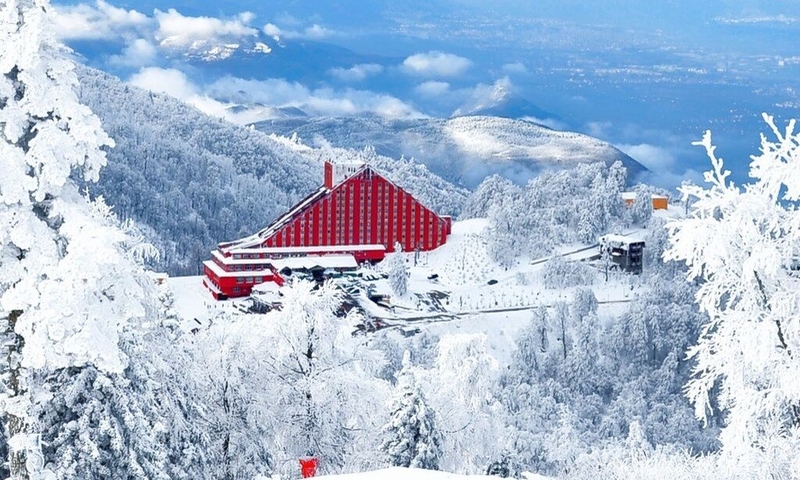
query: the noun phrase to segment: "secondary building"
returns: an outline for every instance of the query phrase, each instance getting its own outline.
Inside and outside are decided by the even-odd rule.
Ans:
[[[668,197],[661,195],[652,194],[651,197],[652,206],[653,210],[668,210],[669,206],[669,201]],[[635,192],[622,192],[621,196],[624,202],[627,206],[631,206],[636,201],[637,193]]]
[[[645,246],[645,242],[639,239],[629,237],[615,234],[607,234],[599,238],[600,257],[606,254],[610,265],[605,266],[636,274],[641,274],[643,267],[643,251]]]
[[[396,244],[401,244],[403,251],[430,251],[444,244],[452,228],[451,217],[439,215],[418,201],[410,194],[364,163],[338,163],[326,162],[324,166],[324,181],[322,186],[268,226],[255,234],[235,241],[221,243],[212,253],[212,259],[203,263],[204,282],[217,299],[249,295],[253,285],[270,281],[282,284],[281,270],[300,264],[296,261],[286,262],[288,258],[315,257],[299,263],[305,268],[317,268],[343,271],[366,261],[375,262],[382,260],[387,252],[393,252]]]

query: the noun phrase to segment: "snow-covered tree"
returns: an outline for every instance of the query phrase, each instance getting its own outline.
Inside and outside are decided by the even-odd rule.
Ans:
[[[596,271],[585,262],[575,261],[567,261],[560,255],[554,255],[545,263],[542,274],[545,288],[550,289],[562,289],[567,287],[592,285],[596,277]]]
[[[90,110],[78,102],[74,89],[77,83],[72,63],[64,58],[55,39],[48,0],[7,0],[0,5],[0,154],[3,171],[0,182],[0,317],[5,320],[8,372],[2,404],[9,436],[11,478],[49,478],[48,459],[42,456],[34,411],[35,403],[48,400],[37,380],[57,377],[66,388],[87,367],[111,375],[123,373],[128,358],[120,348],[120,331],[132,327],[151,313],[147,279],[132,258],[136,246],[101,199],[92,203],[78,193],[74,178],[94,182],[106,161],[102,147],[114,144]]]
[[[408,290],[408,280],[409,274],[402,248],[398,241],[395,245],[395,251],[385,260],[389,283],[394,293],[399,297],[405,296]]]
[[[720,406],[726,413],[721,439],[725,450],[740,461],[753,460],[750,466],[772,464],[777,470],[770,475],[778,479],[786,460],[774,456],[779,441],[797,445],[800,422],[800,319],[797,308],[800,297],[800,281],[795,268],[800,249],[800,211],[796,207],[800,197],[800,136],[795,130],[796,121],[790,121],[784,131],[779,128],[772,117],[765,114],[764,118],[776,140],[761,136],[761,154],[752,157],[750,172],[752,182],[741,188],[730,182],[722,160],[716,156],[709,131],[696,144],[705,148],[713,169],[704,175],[709,188],[687,185],[681,188],[684,197],[693,198],[689,217],[668,223],[672,245],[664,256],[688,264],[688,279],[700,282],[697,300],[700,308],[710,316],[697,344],[689,350],[689,356],[696,362],[686,390],[696,409],[696,414],[703,420],[716,413],[713,402],[715,391]]]
[[[500,369],[497,360],[489,353],[488,340],[485,334],[457,334],[443,336],[438,345],[438,353],[434,366],[420,375],[426,393],[427,405],[436,412],[437,426],[446,433],[441,441],[442,453],[440,465],[443,470],[470,473],[483,473],[491,462],[501,457],[506,444],[498,439],[506,438],[505,425],[507,417],[496,395]],[[447,384],[447,388],[440,387]]]
[[[473,194],[470,196],[465,204],[460,218],[464,219],[486,217],[492,209],[504,204],[508,204],[518,197],[521,191],[519,187],[515,186],[511,181],[498,175],[491,175],[482,181]]]
[[[273,460],[274,438],[280,412],[274,405],[276,389],[271,380],[259,336],[253,334],[253,319],[235,315],[225,315],[217,318],[209,328],[199,331],[190,338],[184,338],[174,349],[184,347],[188,355],[186,381],[181,382],[188,412],[172,412],[179,424],[183,415],[200,428],[201,434],[190,440],[189,450],[201,449],[203,457],[195,464],[188,464],[185,469],[192,472],[197,465],[202,468],[201,478],[236,479],[271,473],[275,467]]]
[[[398,376],[390,407],[390,418],[384,429],[384,439],[380,447],[391,465],[396,466],[438,470],[441,456],[441,435],[437,428],[434,411],[429,408],[415,377],[415,368],[411,363],[410,352],[406,351],[403,360],[403,367]]]
[[[588,394],[594,391],[600,379],[598,373],[598,359],[600,354],[598,343],[598,333],[601,328],[597,313],[598,304],[596,298],[591,290],[581,288],[576,290],[575,297],[570,305],[570,323],[573,329],[571,333],[573,348],[564,366],[564,375],[568,385],[574,389]]]
[[[628,210],[632,223],[639,226],[645,226],[652,216],[653,208],[652,201],[653,189],[644,184],[638,184],[633,189],[635,196],[633,203]]]
[[[515,369],[520,376],[528,376],[533,375],[535,371],[539,369],[539,356],[547,350],[548,324],[548,316],[546,307],[540,305],[533,312],[531,320],[519,334],[516,341],[516,349],[513,356],[511,367]]]
[[[385,363],[383,355],[370,347],[365,337],[352,335],[364,318],[354,310],[345,315],[341,313],[342,293],[335,285],[328,283],[317,289],[312,282],[296,282],[284,292],[282,309],[263,316],[263,336],[254,355],[260,355],[273,387],[268,399],[270,407],[280,414],[272,438],[277,464],[281,466],[310,452],[317,456],[328,471],[339,471],[346,466],[354,469],[377,468],[374,456],[369,455],[377,442],[383,416],[364,405],[382,405],[387,397],[388,385],[378,377]]]
[[[494,260],[506,267],[513,265],[521,254],[534,258],[551,254],[555,246],[568,242],[594,243],[598,235],[629,222],[620,194],[625,182],[625,168],[618,162],[610,166],[600,163],[578,165],[569,170],[545,171],[526,185],[524,189],[506,185],[497,178],[490,178],[468,200],[468,209],[464,212],[485,212],[490,221],[487,233],[488,249]],[[494,186],[509,195],[497,195],[491,190]],[[482,208],[477,207],[483,202],[489,202]]]

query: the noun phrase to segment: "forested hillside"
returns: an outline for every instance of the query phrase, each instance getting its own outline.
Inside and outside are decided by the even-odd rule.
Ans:
[[[457,214],[466,193],[428,172],[426,168],[406,161],[398,162],[376,155],[369,149],[352,152],[340,149],[312,148],[213,118],[171,97],[155,94],[125,84],[116,78],[96,70],[79,67],[80,97],[101,118],[104,128],[117,144],[108,153],[108,166],[102,172],[100,182],[89,187],[92,194],[104,196],[122,219],[134,219],[163,254],[156,267],[174,274],[198,273],[201,261],[218,242],[249,234],[264,226],[318,186],[322,179],[322,163],[325,159],[346,156],[358,156],[373,162],[392,179],[412,192],[425,203],[446,213]]]
[[[625,168],[618,162],[608,167],[601,163],[581,164],[569,169],[544,172],[521,188],[504,178],[494,175],[483,181],[468,199],[462,212],[462,218],[488,217],[492,227],[487,238],[492,258],[506,266],[518,261],[518,257],[535,258],[550,254],[559,245],[577,243],[594,244],[599,236],[610,231],[623,231],[646,225],[652,213],[650,198],[652,193],[667,194],[668,192],[640,183],[631,188],[642,201],[634,201],[630,208],[625,207],[620,193],[628,189]]]

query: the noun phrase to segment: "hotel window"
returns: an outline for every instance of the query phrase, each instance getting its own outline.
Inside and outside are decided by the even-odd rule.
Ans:
[[[259,276],[257,277],[255,277],[255,283],[257,283],[258,284],[263,282],[263,278]]]
[[[416,203],[412,202],[411,209],[411,216],[410,220],[411,226],[411,238],[414,239],[417,237],[416,224]]]
[[[244,277],[237,277],[236,282],[239,284],[244,283]]]
[[[246,279],[246,283],[253,283],[253,277],[247,277]]]
[[[323,231],[322,227],[323,223],[322,219],[323,213],[322,205],[320,205],[317,211],[315,218],[315,223],[314,227],[317,234],[317,244],[321,246],[324,242],[323,235]]]

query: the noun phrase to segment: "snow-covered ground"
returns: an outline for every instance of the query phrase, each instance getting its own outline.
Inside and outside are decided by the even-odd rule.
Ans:
[[[434,251],[415,254],[405,254],[410,273],[409,293],[403,297],[392,296],[390,309],[367,300],[364,290],[360,295],[362,305],[370,316],[379,319],[386,326],[407,332],[422,329],[437,336],[455,333],[486,333],[489,348],[498,360],[504,361],[513,350],[517,332],[529,322],[532,309],[571,299],[576,287],[549,289],[545,287],[543,273],[547,258],[536,259],[522,258],[512,267],[505,269],[491,260],[483,233],[488,223],[486,219],[473,219],[454,223],[452,232],[446,244]],[[240,308],[246,300],[216,302],[202,284],[202,276],[169,278],[168,283],[175,293],[175,306],[185,324],[193,327],[214,317],[216,311]],[[612,274],[607,282],[598,267],[595,280],[591,287],[600,304],[598,313],[602,321],[616,317],[624,311],[630,301],[648,288],[637,277],[624,274]],[[388,281],[381,276],[381,265],[373,272],[364,272],[363,278],[354,280],[363,289],[368,287],[377,292],[392,294]],[[589,245],[561,245],[557,250],[567,261],[581,261],[597,254],[597,249]],[[440,297],[438,303],[431,301],[431,295]],[[633,231],[627,233],[633,236],[643,232]],[[658,215],[675,215],[670,211]]]
[[[174,307],[185,329],[189,330],[205,324],[214,317],[216,312],[228,309],[235,309],[245,301],[235,300],[223,302],[216,301],[211,295],[207,288],[203,285],[202,276],[187,276],[185,277],[169,277],[165,280],[174,294]]]
[[[495,480],[499,477],[489,476],[470,476],[454,474],[438,471],[395,467],[376,471],[337,475],[316,477],[316,478],[332,480],[456,480],[467,479],[472,480],[491,479]],[[547,480],[547,478],[536,474],[527,473],[523,473],[523,478],[527,480]],[[269,480],[264,476],[255,480]]]

